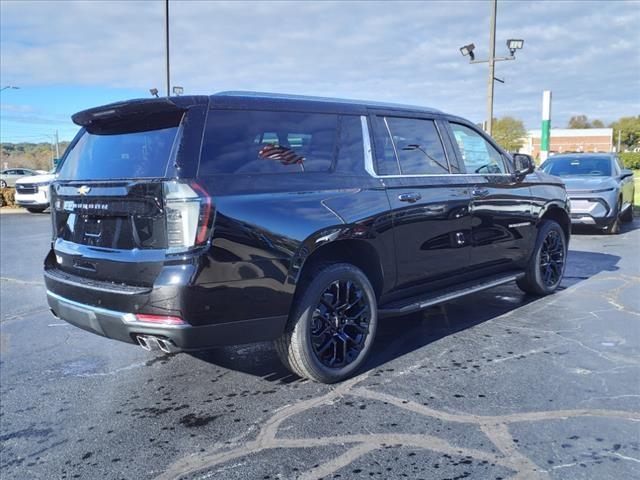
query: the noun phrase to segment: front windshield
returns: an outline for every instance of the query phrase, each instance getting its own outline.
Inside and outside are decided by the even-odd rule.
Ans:
[[[604,156],[586,156],[584,157],[555,157],[548,160],[542,165],[541,169],[546,173],[553,175],[562,177],[567,176],[611,176],[611,158]]]

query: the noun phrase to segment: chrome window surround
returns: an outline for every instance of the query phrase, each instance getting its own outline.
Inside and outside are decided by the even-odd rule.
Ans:
[[[367,116],[361,115],[360,117],[361,121],[364,150],[365,164],[365,169],[372,177],[381,179],[388,178],[405,178],[438,177],[462,176],[469,177],[513,177],[515,173],[486,174],[474,173],[454,173],[432,174],[411,174],[389,175],[380,175],[376,173],[374,166],[373,155],[371,143],[371,138],[369,129]],[[449,167],[451,169],[451,164],[448,155],[447,150],[444,146],[440,129],[437,122],[434,122],[442,143]],[[395,143],[394,150],[395,152]]]

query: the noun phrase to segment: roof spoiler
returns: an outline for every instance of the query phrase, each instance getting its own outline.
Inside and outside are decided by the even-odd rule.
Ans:
[[[86,127],[96,124],[108,123],[125,117],[134,116],[142,114],[145,115],[159,113],[177,113],[187,111],[187,106],[179,106],[171,98],[163,98],[141,99],[114,103],[81,111],[72,115],[72,121],[79,126]]]

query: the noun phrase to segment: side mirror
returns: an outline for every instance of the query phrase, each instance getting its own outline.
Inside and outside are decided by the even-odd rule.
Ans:
[[[527,175],[534,172],[535,168],[535,164],[533,159],[530,155],[518,153],[514,153],[512,157],[514,163],[516,176],[520,179],[524,178]]]
[[[622,169],[621,171],[620,178],[622,179],[626,178],[634,176],[633,175],[633,171],[629,169]]]

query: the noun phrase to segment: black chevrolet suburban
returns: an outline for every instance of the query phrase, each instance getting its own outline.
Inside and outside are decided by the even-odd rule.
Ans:
[[[126,101],[82,111],[71,117],[81,128],[65,154],[51,190],[53,237],[44,272],[49,304],[54,315],[90,332],[164,352],[190,351],[224,345],[272,340],[284,364],[297,375],[328,383],[343,380],[361,367],[372,347],[379,319],[401,315],[514,280],[523,291],[542,296],[554,292],[562,279],[570,234],[569,202],[561,180],[534,169],[530,156],[508,154],[470,121],[431,109],[401,105],[275,94],[226,92],[208,96],[187,96]]]

